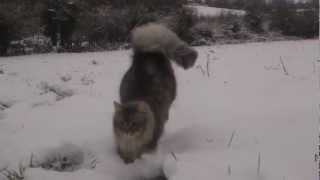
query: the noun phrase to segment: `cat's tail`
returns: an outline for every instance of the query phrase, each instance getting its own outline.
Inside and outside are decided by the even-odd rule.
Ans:
[[[159,52],[164,54],[167,58],[176,62],[177,64],[185,69],[192,67],[194,65],[198,55],[197,51],[187,45],[187,43],[183,41],[173,32],[166,27],[162,25],[153,23],[151,23],[138,27],[133,30],[131,39],[134,52]]]

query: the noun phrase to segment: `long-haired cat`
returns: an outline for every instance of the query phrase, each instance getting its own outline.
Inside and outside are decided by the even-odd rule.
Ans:
[[[177,35],[164,26],[156,24],[148,24],[137,28],[132,32],[133,60],[131,66],[125,74],[121,82],[120,89],[120,99],[121,103],[114,102],[115,110],[113,121],[115,140],[118,153],[125,163],[129,163],[140,157],[143,153],[152,151],[156,149],[159,139],[163,132],[165,123],[169,117],[169,110],[176,96],[176,89],[177,87],[176,80],[170,60],[172,60],[182,67],[187,69],[193,66],[197,57],[197,52],[176,36]]]

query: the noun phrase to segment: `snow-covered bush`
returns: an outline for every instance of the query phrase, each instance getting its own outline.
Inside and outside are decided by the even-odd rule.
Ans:
[[[50,170],[58,171],[63,172],[61,171],[66,171],[71,172],[69,171],[74,171],[80,168],[84,161],[84,157],[85,155],[81,148],[75,145],[71,144],[66,144],[54,149],[49,150],[48,152],[44,154],[44,156],[40,158],[39,166],[45,169]]]
[[[72,97],[70,96],[74,95],[74,91],[71,89],[67,89],[62,87],[58,85],[54,85],[50,84],[47,82],[41,82],[39,87],[42,91],[41,94],[52,93],[54,93],[56,96],[56,101],[61,100],[67,97]]]

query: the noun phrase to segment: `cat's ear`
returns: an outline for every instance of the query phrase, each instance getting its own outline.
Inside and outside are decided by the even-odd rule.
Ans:
[[[116,111],[120,111],[122,108],[121,104],[115,101],[113,102],[115,110]]]
[[[137,104],[137,111],[143,113],[147,112],[146,108],[144,103],[140,102]]]

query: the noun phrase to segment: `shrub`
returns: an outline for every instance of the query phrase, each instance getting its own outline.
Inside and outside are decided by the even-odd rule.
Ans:
[[[244,18],[245,23],[246,21],[246,26],[252,31],[256,33],[260,33],[264,32],[263,25],[265,13],[266,6],[265,1],[261,0],[249,0],[245,6],[244,9],[246,10],[246,14]]]
[[[262,33],[264,31],[262,26],[263,24],[263,14],[254,12],[248,12],[245,16],[245,21],[248,28],[249,29],[254,32],[257,33]]]
[[[192,9],[185,7],[178,9],[174,15],[170,23],[169,22],[169,27],[182,39],[185,41],[190,43],[191,42],[195,39],[192,34],[191,29],[198,21],[198,17],[195,12]]]
[[[302,12],[291,14],[293,15],[288,18],[288,27],[282,29],[283,34],[287,35],[291,35],[308,38],[318,36],[319,34],[319,23],[317,15],[319,14],[312,10],[307,10]]]

